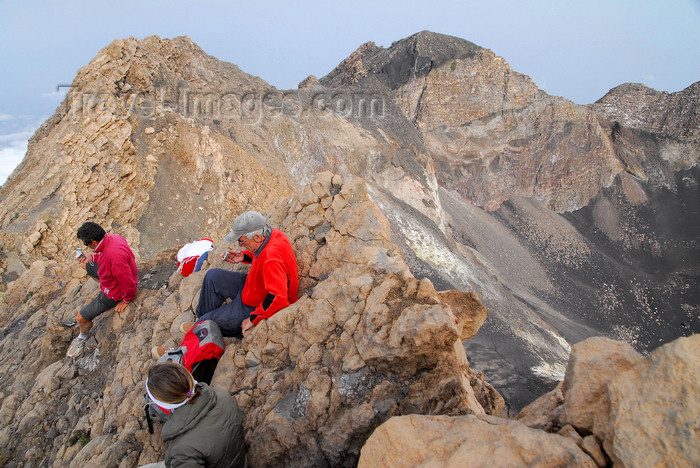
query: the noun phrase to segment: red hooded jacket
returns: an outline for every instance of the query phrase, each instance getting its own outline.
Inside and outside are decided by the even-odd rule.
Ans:
[[[138,279],[138,273],[134,255],[125,238],[116,234],[106,234],[103,240],[97,245],[92,256],[97,263],[100,288],[109,298],[118,301],[131,302],[136,295]]]

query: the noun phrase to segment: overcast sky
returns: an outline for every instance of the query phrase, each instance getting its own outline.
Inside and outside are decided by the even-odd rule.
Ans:
[[[158,36],[166,39],[186,34],[208,54],[237,65],[245,72],[259,76],[279,89],[291,89],[309,75],[324,76],[358,47],[369,40],[388,48],[392,42],[424,30],[460,37],[487,48],[504,58],[516,71],[530,76],[543,91],[583,104],[595,102],[610,89],[625,82],[638,82],[661,91],[678,92],[700,79],[700,0],[578,0],[362,1],[267,1],[175,0],[63,1],[0,0],[0,184],[26,153],[27,140],[62,101],[55,87],[71,83],[77,71],[115,38]]]

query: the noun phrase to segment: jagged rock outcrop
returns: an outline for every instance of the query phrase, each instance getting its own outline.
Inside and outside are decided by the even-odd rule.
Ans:
[[[684,90],[673,94],[659,92],[639,84],[626,84],[613,89],[591,107],[609,135],[617,156],[625,166],[625,171],[636,178],[670,190],[675,190],[675,173],[689,169],[697,164],[698,156],[700,117],[698,110],[700,103],[700,83],[695,83]]]
[[[321,82],[330,86],[341,84],[360,84],[375,79],[388,87],[394,101],[419,130],[439,169],[437,175],[440,185],[488,209],[494,209],[513,196],[533,196],[558,212],[581,208],[603,187],[610,185],[615,175],[623,169],[592,111],[560,98],[550,96],[539,90],[529,77],[516,72],[499,56],[470,42],[424,31],[395,43],[387,50],[367,45],[360,48]]]
[[[485,312],[477,298],[455,291],[450,301],[445,303],[428,280],[415,280],[390,240],[389,222],[367,197],[365,183],[355,179],[340,186],[323,174],[290,205],[279,226],[290,235],[296,252],[300,252],[300,274],[314,280],[306,297],[260,326],[251,338],[227,350],[224,358],[235,365],[219,369],[213,383],[232,391],[246,415],[245,425],[251,460],[257,466],[354,466],[364,440],[378,423],[395,414],[422,413],[441,414],[498,413],[504,405],[476,395],[469,382],[471,375],[460,341],[466,321],[483,320]],[[488,396],[501,398],[490,388]]]
[[[368,196],[365,182],[357,178],[345,182],[337,175],[323,173],[290,200],[282,199],[270,213],[273,223],[287,232],[298,255],[302,292],[298,302],[265,321],[243,340],[228,339],[228,348],[217,368],[213,384],[230,390],[246,415],[244,422],[252,466],[354,466],[363,442],[377,425],[396,414],[503,414],[504,400],[479,374],[471,371],[460,338],[475,334],[487,313],[476,295],[457,291],[438,293],[429,280],[414,278],[391,240],[389,223]],[[179,324],[192,318],[204,270],[184,278],[176,270],[162,287],[153,277],[175,270],[172,250],[141,266],[142,286],[150,281],[157,289],[141,289],[132,305],[121,316],[112,311],[98,318],[86,352],[77,360],[64,357],[73,332],[64,322],[97,293],[97,286],[77,265],[66,275],[69,266],[39,261],[9,286],[0,316],[8,325],[1,340],[2,366],[0,429],[1,460],[5,466],[34,465],[69,466],[134,466],[158,460],[165,452],[158,435],[148,435],[142,415],[145,374],[153,363],[148,349],[154,344],[174,345],[182,339]],[[216,254],[227,247],[219,243],[206,266],[220,266]]]
[[[217,240],[228,230],[234,214],[254,207],[268,212],[279,197],[289,198],[327,169],[349,180],[359,175],[391,227],[391,237],[415,278],[429,279],[438,290],[474,291],[490,312],[479,333],[464,343],[473,368],[485,373],[515,412],[563,379],[571,344],[599,334],[625,340],[643,352],[700,330],[697,313],[700,304],[697,207],[700,184],[697,102],[700,90],[696,84],[679,93],[662,93],[635,85],[619,86],[597,103],[582,107],[545,93],[492,52],[460,39],[424,31],[383,48],[368,42],[325,77],[305,80],[297,90],[282,91],[206,54],[186,37],[115,40],[78,73],[66,100],[32,138],[25,161],[0,189],[0,291],[40,261],[62,286],[74,287],[84,279],[72,268],[75,230],[88,217],[125,236],[135,249],[144,270],[141,281],[157,290],[169,278],[159,269],[165,257],[161,252],[206,235]],[[151,339],[175,342],[170,324],[188,313],[169,299]],[[51,360],[64,341],[55,322],[47,323],[53,331],[41,358]],[[185,303],[195,300],[197,277],[176,286]],[[32,300],[15,286],[11,302],[29,315],[21,300]],[[325,277],[305,277],[307,289]],[[303,211],[312,225],[321,215]],[[319,246],[308,243],[304,256]],[[21,326],[12,320],[4,329]]]
[[[54,258],[70,250],[71,233],[84,219],[97,218],[108,226],[128,226],[127,238],[145,260],[173,243],[189,241],[189,233],[203,225],[223,233],[229,213],[253,205],[262,207],[310,182],[316,173],[330,167],[344,175],[373,173],[384,178],[386,187],[403,188],[405,201],[424,211],[438,199],[425,182],[435,175],[418,138],[397,134],[401,129],[380,128],[373,112],[385,119],[403,117],[385,105],[383,96],[368,96],[373,106],[365,117],[362,95],[347,118],[323,108],[324,103],[335,110],[330,94],[301,90],[294,94],[282,93],[270,85],[206,54],[185,36],[166,41],[154,36],[139,41],[134,38],[114,41],[78,72],[65,101],[30,141],[29,154],[2,188],[0,204],[3,245],[12,246],[25,262],[42,256]],[[411,173],[399,168],[382,168],[397,148],[412,144],[417,148],[402,158],[413,163]],[[360,120],[368,129],[349,123],[350,118]],[[430,216],[439,222],[439,215],[433,211]],[[43,181],[37,191],[36,180]]]
[[[210,91],[224,89],[231,94],[271,89],[269,85],[205,54],[186,37],[164,42],[152,36],[139,42],[135,39],[117,40],[101,51],[91,63],[79,71],[64,102],[31,140],[29,154],[3,187],[0,205],[3,245],[14,247],[24,259],[61,257],[74,246],[74,230],[87,219],[98,219],[108,228],[117,227],[144,260],[171,244],[188,242],[191,232],[205,226],[217,232],[225,230],[229,210],[241,210],[251,202],[266,208],[267,198],[290,194],[291,187],[285,174],[269,169],[280,163],[278,158],[254,157],[238,143],[205,125],[193,126],[192,115],[197,116],[197,106]]]
[[[628,344],[598,337],[586,340],[573,347],[565,379],[559,387],[526,407],[514,421],[483,415],[457,417],[416,415],[392,418],[376,429],[363,448],[358,466],[416,466],[428,463],[443,466],[475,467],[480,466],[587,466],[594,467],[671,466],[696,467],[700,461],[700,451],[694,441],[700,410],[696,396],[700,388],[700,379],[694,370],[698,368],[700,335],[693,335],[662,346],[646,357],[634,351]]]

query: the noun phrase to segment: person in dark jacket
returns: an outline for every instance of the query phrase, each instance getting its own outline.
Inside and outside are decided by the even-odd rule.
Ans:
[[[171,362],[157,363],[149,370],[146,386],[147,393],[154,402],[170,414],[161,431],[161,439],[168,444],[165,456],[165,467],[199,467],[244,468],[248,467],[242,423],[243,416],[234,400],[227,391],[196,382],[184,366]]]
[[[89,333],[93,325],[93,321],[96,317],[113,308],[118,313],[124,312],[129,304],[134,298],[137,292],[138,274],[135,257],[125,238],[116,234],[107,234],[99,224],[92,222],[86,222],[77,230],[77,237],[85,246],[92,249],[93,253],[87,256],[83,254],[77,257],[78,262],[86,269],[88,275],[99,281],[101,293],[77,313],[76,320],[80,329],[80,334],[73,341],[67,351],[67,356],[75,358],[81,354]]]

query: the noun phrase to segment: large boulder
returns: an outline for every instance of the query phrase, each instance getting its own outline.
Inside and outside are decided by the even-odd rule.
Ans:
[[[376,429],[363,448],[358,468],[367,468],[381,466],[401,467],[432,466],[461,468],[476,467],[596,467],[596,463],[569,438],[530,428],[518,422],[485,415],[474,415],[454,417],[442,416],[410,415],[392,418]]]
[[[681,338],[654,351],[638,365],[612,379],[607,386],[607,398],[610,411],[605,426],[594,428],[595,434],[602,439],[605,450],[616,466],[661,466],[692,467],[700,466],[700,448],[697,437],[700,426],[700,373],[700,334],[685,338]]]
[[[566,376],[562,386],[523,409],[516,419],[532,427],[542,428],[551,432],[576,432],[585,451],[601,460],[609,459],[614,466],[698,466],[700,462],[700,450],[695,440],[700,416],[700,406],[696,397],[700,391],[700,377],[696,371],[700,366],[700,334],[678,339],[655,350],[647,356],[637,353],[627,344],[600,337],[591,338],[573,346]]]
[[[628,343],[615,341],[602,337],[594,337],[580,343],[573,348],[569,361],[564,382],[566,388],[563,423],[571,425],[585,431],[592,432],[595,424],[603,424],[600,420],[607,420],[609,408],[607,406],[607,384],[615,377],[642,363],[644,358],[631,347]]]

